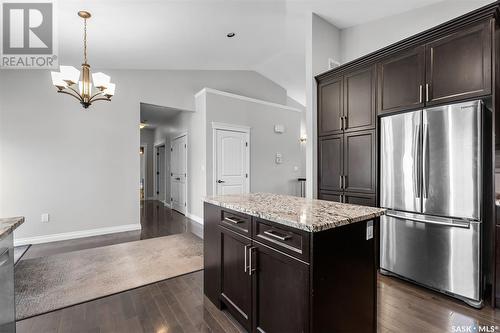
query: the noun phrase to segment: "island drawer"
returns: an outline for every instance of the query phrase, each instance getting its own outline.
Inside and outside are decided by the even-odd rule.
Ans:
[[[225,209],[221,209],[221,215],[220,224],[229,229],[243,235],[247,237],[251,237],[251,217],[249,216]]]
[[[252,238],[257,241],[274,248],[289,255],[309,263],[309,233],[307,232],[281,225],[268,221],[256,218],[255,218]]]

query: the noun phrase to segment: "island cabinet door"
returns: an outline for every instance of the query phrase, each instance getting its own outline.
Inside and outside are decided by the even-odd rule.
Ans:
[[[253,333],[259,333],[296,333],[309,332],[309,265],[288,256],[255,241],[251,251],[251,266],[253,281]]]
[[[221,233],[221,292],[221,301],[237,321],[250,332],[251,327],[252,295],[252,278],[248,269],[249,249],[251,245],[251,240],[223,227],[220,227]]]

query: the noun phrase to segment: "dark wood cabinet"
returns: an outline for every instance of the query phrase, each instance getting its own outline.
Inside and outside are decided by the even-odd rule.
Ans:
[[[343,197],[342,199],[343,192],[332,192],[320,190],[318,195],[318,199],[323,200],[338,202],[342,202]]]
[[[319,138],[318,150],[319,166],[318,174],[319,188],[322,189],[342,191],[342,187],[343,163],[342,153],[343,155],[344,138],[343,134],[335,135]]]
[[[270,248],[256,243],[252,249],[251,254],[253,264],[257,272],[253,276],[254,326],[254,332],[277,332],[298,333],[309,332],[309,269],[308,265]]]
[[[343,131],[342,125],[343,109],[343,86],[342,77],[339,77],[319,85],[318,88],[318,113],[319,135],[324,135],[340,133]]]
[[[343,127],[346,132],[356,131],[375,128],[376,117],[375,106],[375,88],[376,84],[375,77],[375,65],[346,74],[344,77],[344,119]]]
[[[376,187],[376,167],[375,154],[376,146],[375,131],[369,130],[349,133],[345,133],[343,159],[344,164],[343,171],[344,177],[342,186],[344,190],[350,192],[354,192],[375,193]]]
[[[357,193],[346,193],[345,198],[345,202],[347,203],[366,206],[370,206],[375,207],[376,205],[376,196],[374,195],[369,195]]]
[[[221,301],[226,306],[229,311],[247,330],[251,330],[251,313],[252,309],[251,276],[248,271],[248,249],[251,245],[251,240],[221,226],[220,228],[220,251],[221,255],[220,260]]]
[[[378,113],[380,114],[410,109],[416,109],[424,106],[425,66],[425,46],[419,46],[393,55],[378,63],[377,67],[378,75]]]
[[[489,22],[450,35],[426,44],[426,95],[427,105],[431,105],[491,94],[491,30]]]

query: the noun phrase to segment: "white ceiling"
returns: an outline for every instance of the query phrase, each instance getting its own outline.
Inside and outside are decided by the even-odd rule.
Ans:
[[[145,103],[140,103],[140,119],[141,123],[145,123],[147,128],[154,128],[168,124],[169,120],[181,112],[191,112],[178,109]]]
[[[88,25],[89,62],[93,67],[112,69],[236,69],[255,70],[283,86],[291,97],[303,103],[305,98],[305,14],[314,11],[340,28],[359,24],[434,3],[441,0],[327,0],[323,1],[305,0],[228,0],[224,1],[202,0],[177,1],[127,0],[61,0],[56,2],[58,7],[60,58],[61,64],[79,64],[82,59],[82,23],[76,12],[83,9],[91,11],[93,16]],[[227,32],[235,32],[237,37],[230,39],[226,37]]]

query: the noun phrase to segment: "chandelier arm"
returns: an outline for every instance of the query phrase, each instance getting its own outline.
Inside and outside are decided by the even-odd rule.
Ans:
[[[83,98],[79,92],[75,89],[69,86],[67,88],[74,92],[78,97],[79,100],[82,101],[83,101]]]
[[[101,98],[97,98],[91,101],[93,102],[98,101],[102,101],[100,100],[105,101],[111,101],[111,98],[107,98],[103,97]]]
[[[95,93],[89,100],[89,102],[91,102],[95,100],[93,99],[99,96],[102,96],[102,92],[98,91],[100,92]]]
[[[81,102],[83,101],[81,97],[79,96],[81,95],[76,95],[70,92],[62,90],[56,91],[59,93],[66,94],[71,96],[75,98]]]

